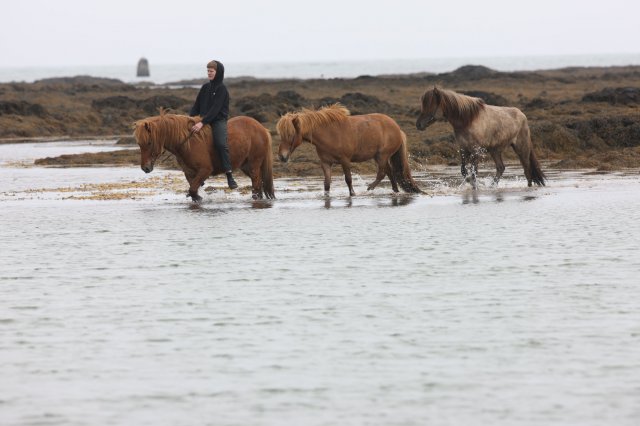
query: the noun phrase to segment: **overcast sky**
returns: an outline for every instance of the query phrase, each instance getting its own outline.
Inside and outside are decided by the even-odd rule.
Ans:
[[[32,0],[3,2],[0,6],[0,67],[40,66],[123,65],[135,63],[142,56],[157,64],[193,64],[215,58],[229,62],[268,62],[397,59],[463,57],[628,53],[640,53],[640,0],[603,0],[599,1],[547,0],[524,1],[512,0],[414,0],[361,1],[337,0],[235,0],[223,1],[113,0],[105,1],[77,0]]]

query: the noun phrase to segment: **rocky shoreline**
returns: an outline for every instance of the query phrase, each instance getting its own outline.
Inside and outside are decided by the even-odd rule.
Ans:
[[[393,117],[406,133],[412,162],[419,167],[434,165],[457,165],[459,159],[451,128],[447,122],[437,122],[425,132],[418,132],[415,127],[420,97],[425,90],[435,85],[485,99],[488,104],[516,106],[527,115],[537,156],[549,167],[566,168],[592,168],[604,171],[640,167],[640,66],[591,68],[569,68],[554,70],[518,72],[498,72],[482,66],[466,66],[449,73],[376,76],[362,76],[350,79],[276,79],[229,78],[226,82],[231,94],[231,116],[247,115],[257,119],[274,134],[274,153],[280,141],[275,132],[275,125],[281,114],[304,107],[311,108],[341,101],[354,114],[381,112]],[[160,107],[169,108],[178,113],[187,113],[203,80],[183,81],[160,85],[130,85],[117,80],[81,77],[42,79],[33,83],[0,83],[0,143],[62,139],[119,137],[124,143],[131,142],[132,123],[136,120],[157,114]],[[133,148],[119,153],[87,154],[83,156],[39,160],[37,164],[64,166],[95,164],[138,164],[138,150]],[[276,175],[320,175],[315,150],[306,143],[286,166],[276,162]],[[367,173],[373,170],[373,164],[363,163],[356,167],[356,172]],[[508,149],[506,159],[516,160]],[[170,160],[165,166],[175,167]]]

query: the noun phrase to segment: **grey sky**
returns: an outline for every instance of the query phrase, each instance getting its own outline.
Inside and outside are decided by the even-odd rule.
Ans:
[[[289,0],[172,1],[164,0],[111,0],[107,1],[34,0],[4,2],[0,7],[0,67],[92,65],[122,65],[134,63],[143,55],[154,63],[199,63],[215,57],[224,61],[251,62],[314,61],[415,58],[627,53],[640,53],[640,0],[577,1],[543,0],[523,2],[515,0],[469,0],[447,1],[367,0],[363,1],[333,0],[301,1]]]

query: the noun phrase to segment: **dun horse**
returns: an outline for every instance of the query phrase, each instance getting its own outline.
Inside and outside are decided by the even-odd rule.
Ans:
[[[442,116],[453,126],[455,137],[461,148],[461,170],[463,177],[467,176],[466,164],[468,160],[471,164],[472,186],[476,186],[477,167],[480,149],[485,148],[494,160],[496,167],[496,175],[493,182],[497,184],[505,169],[501,154],[509,144],[518,155],[528,182],[528,186],[532,186],[532,182],[540,186],[545,185],[545,176],[540,167],[533,150],[529,129],[526,116],[517,108],[486,105],[482,99],[467,96],[435,87],[426,91],[421,98],[421,112],[416,123],[417,130],[423,130],[435,121],[438,111],[442,111]]]
[[[299,112],[284,114],[277,124],[277,130],[282,141],[279,147],[279,158],[285,163],[295,149],[302,144],[304,139],[315,146],[324,175],[324,188],[327,193],[330,189],[332,164],[341,164],[351,197],[356,194],[352,187],[351,162],[362,162],[373,159],[377,164],[377,174],[375,180],[368,186],[368,190],[373,190],[387,174],[390,180],[394,192],[398,192],[398,183],[405,192],[416,193],[421,192],[412,177],[409,169],[405,135],[394,120],[384,114],[370,114],[354,116],[342,105],[335,104],[316,110],[303,109]]]
[[[191,117],[166,113],[162,110],[160,115],[140,120],[135,123],[134,135],[141,150],[141,167],[147,174],[153,170],[155,162],[165,149],[173,154],[184,172],[189,185],[188,195],[196,202],[202,199],[198,194],[198,189],[208,177],[223,173],[220,161],[213,145],[210,126],[205,126],[200,132],[191,134],[190,130],[196,121]],[[228,141],[230,158],[233,170],[239,168],[251,178],[253,198],[263,198],[263,193],[266,198],[275,198],[274,193],[272,167],[272,142],[270,134],[259,122],[250,117],[243,116],[231,118],[228,122]]]

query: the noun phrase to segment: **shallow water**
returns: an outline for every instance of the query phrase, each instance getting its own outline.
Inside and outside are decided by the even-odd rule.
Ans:
[[[193,205],[184,198],[186,183],[179,173],[160,170],[147,175],[135,168],[66,169],[27,167],[30,155],[40,158],[38,146],[27,155],[18,144],[3,152],[0,180],[0,424],[72,424],[359,425],[488,424],[635,425],[640,417],[640,255],[640,183],[637,171],[603,175],[580,172],[553,172],[547,187],[528,189],[515,166],[496,189],[482,183],[476,192],[463,185],[455,170],[430,168],[417,176],[430,195],[393,195],[387,185],[367,195],[369,176],[355,177],[357,197],[348,198],[340,174],[336,174],[330,198],[323,195],[320,180],[277,179],[275,201],[251,201],[242,177],[243,193],[225,191],[222,179],[211,179],[203,204]]]

